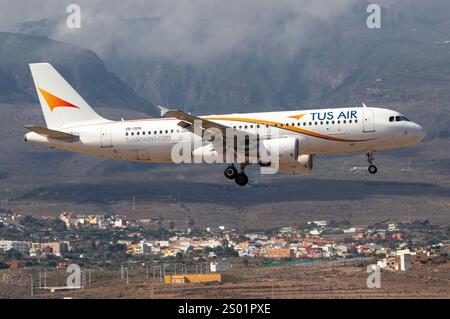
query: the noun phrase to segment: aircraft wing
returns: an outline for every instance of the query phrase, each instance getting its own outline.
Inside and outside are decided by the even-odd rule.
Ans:
[[[79,136],[68,133],[63,132],[54,130],[34,125],[25,125],[24,127],[29,130],[34,132],[42,136],[44,136],[50,138],[67,142],[74,142],[78,140],[79,140]]]
[[[197,127],[201,129],[203,140],[210,141],[214,146],[218,143],[224,144],[228,134],[232,132],[234,136],[238,136],[238,142],[245,142],[246,138],[250,141],[248,146],[243,149],[249,149],[253,147],[257,147],[257,145],[259,138],[254,134],[239,130],[237,130],[229,126],[227,126],[195,116],[180,110],[171,110],[161,106],[157,106],[161,111],[161,116],[173,116],[181,121],[177,124],[195,134],[194,128]],[[208,131],[213,128],[217,129],[222,132],[222,137],[218,138],[214,135],[214,139],[208,139]],[[226,149],[230,149],[238,155],[243,156],[245,154],[238,154],[236,145],[230,146],[225,144]],[[225,153],[225,148],[223,150]]]
[[[189,129],[193,132],[193,128],[198,124],[196,123],[201,123],[199,128],[203,131],[213,128],[219,129],[222,132],[223,136],[226,136],[226,129],[231,127],[226,126],[207,120],[201,118],[190,114],[180,110],[172,110],[159,106],[157,107],[161,110],[161,116],[172,116],[180,120],[179,126]]]

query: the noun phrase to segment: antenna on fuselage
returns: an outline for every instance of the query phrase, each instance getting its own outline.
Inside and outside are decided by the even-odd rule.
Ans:
[[[363,108],[367,108],[366,104],[363,102],[362,104]]]

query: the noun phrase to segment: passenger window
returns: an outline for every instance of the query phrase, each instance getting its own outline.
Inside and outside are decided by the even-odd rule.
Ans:
[[[144,132],[143,130],[142,135],[145,135],[145,131]]]
[[[335,124],[335,121],[333,119],[332,124]]]
[[[157,133],[157,131],[154,131],[155,136]]]
[[[171,132],[172,133],[175,131],[172,129]]]
[[[356,118],[354,122],[357,123],[358,121]]]
[[[132,132],[131,135],[134,136],[134,132]]]
[[[352,120],[349,120],[350,125],[352,122]]]
[[[315,122],[316,127],[318,124],[318,122]]]
[[[164,133],[162,132],[164,131],[160,130],[160,134]]]
[[[129,134],[127,131],[125,135],[128,136]]]
[[[151,131],[148,131],[148,135],[151,135]]]
[[[140,135],[140,132],[135,133],[138,135]]]
[[[260,125],[257,125],[257,128],[260,128]]]
[[[323,121],[322,122],[321,120],[320,125],[323,125]]]
[[[346,124],[346,120],[343,120],[343,123]]]

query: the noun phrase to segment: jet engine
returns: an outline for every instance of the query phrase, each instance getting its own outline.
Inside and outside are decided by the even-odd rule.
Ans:
[[[313,167],[313,155],[299,155],[299,140],[296,138],[278,138],[276,139],[264,140],[262,143],[266,150],[266,154],[262,153],[260,158],[262,163],[269,163],[271,164],[266,165],[272,169],[278,169],[280,172],[296,174],[308,173]]]

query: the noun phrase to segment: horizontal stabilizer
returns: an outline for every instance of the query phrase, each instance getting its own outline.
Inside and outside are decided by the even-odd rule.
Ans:
[[[29,130],[34,132],[42,136],[44,136],[50,138],[67,142],[74,142],[79,140],[79,136],[68,133],[63,132],[46,128],[34,125],[25,125],[24,127]]]

